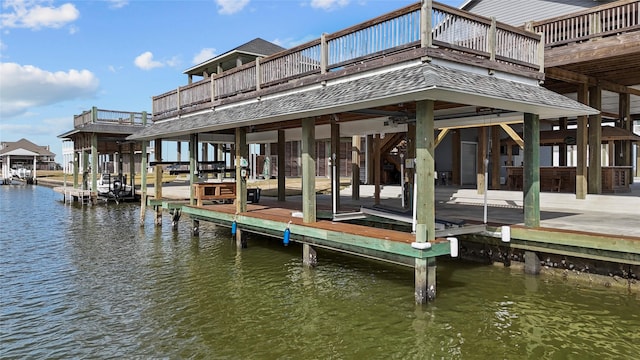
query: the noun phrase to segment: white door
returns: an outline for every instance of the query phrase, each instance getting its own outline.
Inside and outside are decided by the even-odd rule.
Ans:
[[[460,171],[461,177],[461,185],[476,185],[477,177],[477,146],[478,146],[476,142],[466,142],[462,141],[461,144],[461,167]]]

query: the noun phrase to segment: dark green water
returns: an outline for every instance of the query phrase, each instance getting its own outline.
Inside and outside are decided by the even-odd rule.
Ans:
[[[138,226],[139,205],[129,204],[84,207],[62,204],[60,195],[45,187],[0,186],[1,244],[0,359],[25,358],[117,358],[280,359],[637,359],[640,352],[640,295],[567,283],[559,279],[529,277],[506,268],[468,264],[457,261],[438,261],[438,300],[424,307],[413,304],[413,270],[319,250],[319,266],[311,271],[302,267],[300,246],[283,247],[279,241],[256,237],[249,238],[249,247],[238,253],[227,228],[217,230],[203,223],[200,239],[190,237],[189,221],[183,218],[178,233],[171,232],[168,216],[162,229],[154,228],[152,215],[143,229]]]

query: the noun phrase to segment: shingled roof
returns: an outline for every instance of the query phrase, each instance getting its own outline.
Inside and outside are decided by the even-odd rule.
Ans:
[[[55,156],[55,154],[48,150],[47,146],[41,146],[37,145],[30,141],[26,139],[22,138],[16,142],[3,142],[0,151],[0,156],[2,155],[14,153],[17,151],[23,150],[43,156]]]
[[[261,38],[256,38],[248,42],[238,46],[224,53],[213,58],[209,59],[186,70],[182,73],[187,74],[199,75],[205,70],[209,73],[214,73],[219,63],[220,64],[232,63],[230,65],[222,66],[224,67],[235,66],[235,58],[240,57],[246,60],[252,59],[256,57],[263,57],[277,53],[286,49],[278,45],[265,40]]]
[[[129,137],[130,140],[143,140],[186,135],[192,133],[221,130],[245,126],[331,114],[362,109],[373,106],[380,106],[427,99],[439,100],[471,105],[538,114],[543,118],[597,114],[598,111],[559,94],[538,86],[441,66],[430,63],[421,63],[417,65],[402,67],[385,72],[374,71],[349,81],[342,79],[327,82],[325,86],[313,86],[285,95],[278,95],[218,108],[209,112],[156,123]]]

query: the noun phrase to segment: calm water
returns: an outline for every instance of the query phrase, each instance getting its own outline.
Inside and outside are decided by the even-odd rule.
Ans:
[[[498,267],[440,261],[438,269],[438,300],[430,305],[416,306],[413,301],[413,270],[320,251],[318,267],[309,271],[302,267],[300,246],[283,247],[278,241],[255,237],[249,239],[249,248],[238,253],[227,229],[216,230],[204,223],[200,239],[190,237],[189,222],[184,218],[177,233],[170,231],[170,219],[166,216],[164,229],[154,228],[152,215],[143,229],[138,226],[139,205],[129,204],[83,207],[61,203],[61,196],[46,187],[0,186],[1,235],[0,358],[126,358],[301,359],[427,359],[431,358],[492,359],[548,358],[553,359],[637,359],[640,352],[640,295],[567,283],[561,280],[530,277]]]

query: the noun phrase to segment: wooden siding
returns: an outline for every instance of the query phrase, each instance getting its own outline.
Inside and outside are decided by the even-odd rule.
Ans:
[[[565,0],[561,1],[539,0],[483,0],[471,2],[464,10],[483,16],[494,17],[499,21],[515,26],[523,26],[526,22],[533,21],[537,21],[588,9],[601,4],[606,1],[580,0]]]

